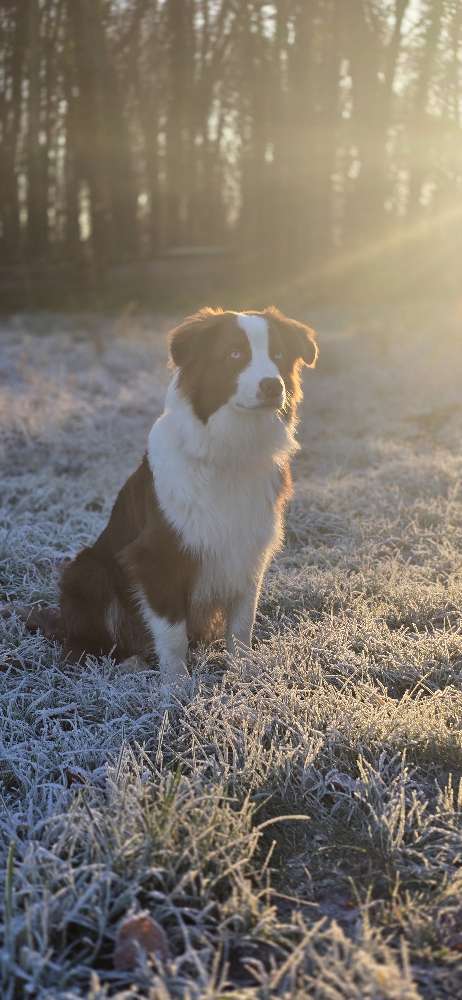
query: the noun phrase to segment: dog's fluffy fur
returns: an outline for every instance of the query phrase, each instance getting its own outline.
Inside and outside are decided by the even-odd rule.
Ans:
[[[84,549],[64,570],[61,585],[61,626],[67,652],[76,659],[84,652],[114,654],[119,660],[150,649],[157,655],[163,682],[175,685],[187,676],[186,660],[189,639],[209,637],[219,623],[225,628],[229,650],[250,646],[255,613],[264,572],[281,539],[284,507],[291,493],[289,461],[297,446],[294,437],[302,362],[313,368],[318,354],[313,331],[270,307],[262,312],[236,313],[206,308],[183,322],[170,336],[170,356],[175,370],[167,395],[164,411],[151,429],[146,456],[119,493],[107,526],[92,547]]]

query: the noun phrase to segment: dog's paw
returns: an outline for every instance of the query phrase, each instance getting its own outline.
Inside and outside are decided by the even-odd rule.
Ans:
[[[162,680],[160,687],[160,704],[163,709],[171,708],[180,703],[187,703],[191,700],[194,690],[194,683],[192,678],[188,675],[184,675],[173,680]]]
[[[226,652],[228,657],[238,659],[245,657],[250,653],[252,648],[251,643],[234,635],[228,637],[226,645]]]
[[[247,675],[252,676],[255,668],[255,658],[253,654],[252,648],[242,643],[231,650],[228,648],[225,652],[226,664],[228,668],[238,669],[244,680]]]
[[[138,655],[132,655],[118,664],[117,668],[117,672],[121,674],[126,674],[137,673],[149,670],[150,668],[148,663]]]

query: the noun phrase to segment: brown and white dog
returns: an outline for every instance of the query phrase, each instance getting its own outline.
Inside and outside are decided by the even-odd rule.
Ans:
[[[313,330],[270,307],[261,312],[235,312],[206,308],[187,319],[170,334],[170,354],[175,371],[167,393],[164,411],[151,429],[145,458],[120,491],[105,529],[92,547],[85,548],[67,567],[62,576],[60,604],[66,651],[72,655],[111,653],[120,659],[145,651],[147,643],[158,658],[162,682],[168,685],[182,684],[188,676],[186,664],[189,639],[210,637],[217,622],[225,628],[229,652],[251,645],[255,614],[264,572],[281,541],[284,508],[291,491],[289,461],[297,447],[294,437],[297,405],[301,397],[300,372],[302,363],[314,368],[318,351]]]

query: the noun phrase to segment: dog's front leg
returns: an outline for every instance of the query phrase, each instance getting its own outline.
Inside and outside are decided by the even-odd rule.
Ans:
[[[189,674],[186,665],[188,646],[188,641],[185,621],[172,624],[165,619],[154,616],[157,620],[153,624],[152,633],[154,638],[156,651],[159,663],[161,680],[162,684],[172,687],[184,687],[189,679]]]
[[[229,609],[227,628],[227,650],[232,655],[251,647],[253,629],[257,605],[262,582],[261,578],[256,581],[249,582],[247,589],[237,597]]]
[[[189,680],[189,675],[186,665],[188,646],[188,640],[185,620],[172,622],[156,613],[152,608],[144,595],[139,595],[139,602],[144,621],[152,638],[155,652],[159,663],[161,681],[162,685],[174,688],[186,688]]]

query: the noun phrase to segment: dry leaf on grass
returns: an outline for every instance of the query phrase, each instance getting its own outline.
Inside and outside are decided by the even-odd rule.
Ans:
[[[134,970],[140,959],[154,956],[165,962],[170,956],[168,942],[163,928],[153,919],[147,911],[126,917],[119,926],[116,937],[113,958],[114,967],[120,971]]]

